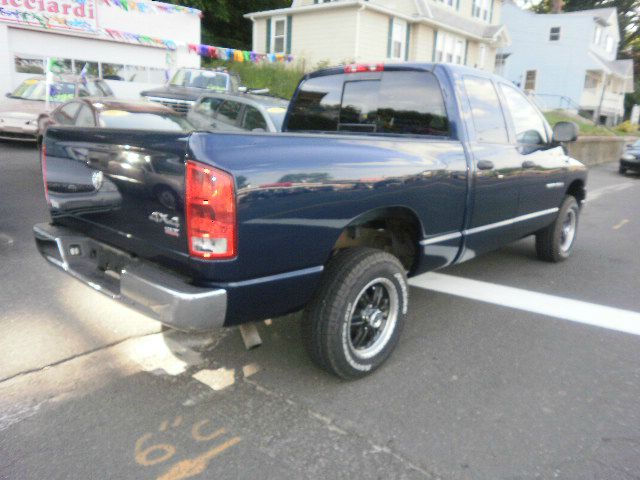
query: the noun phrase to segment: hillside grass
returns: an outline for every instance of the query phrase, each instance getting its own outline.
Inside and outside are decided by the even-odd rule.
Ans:
[[[266,63],[258,64],[234,62],[224,62],[217,60],[203,59],[203,67],[226,67],[229,71],[237,73],[241,77],[243,85],[250,89],[258,89],[269,88],[269,95],[290,100],[304,74],[304,70],[296,65],[276,63],[272,64]]]
[[[609,136],[632,137],[640,137],[640,132],[636,126],[632,125],[627,121],[615,127],[607,127],[596,125],[591,121],[575,115],[569,114],[560,110],[556,110],[543,113],[552,127],[557,123],[561,121],[569,121],[578,124],[580,135],[589,136]]]

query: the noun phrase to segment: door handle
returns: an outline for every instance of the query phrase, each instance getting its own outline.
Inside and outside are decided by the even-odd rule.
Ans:
[[[522,168],[527,169],[533,168],[537,166],[538,165],[534,162],[529,160],[527,160],[522,163]]]
[[[478,161],[477,166],[479,170],[490,170],[494,168],[494,164],[492,161],[488,160],[482,160]]]

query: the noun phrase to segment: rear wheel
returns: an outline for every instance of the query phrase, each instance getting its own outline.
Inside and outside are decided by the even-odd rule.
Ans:
[[[563,261],[571,256],[577,235],[578,222],[580,210],[579,204],[573,196],[567,195],[564,200],[558,213],[556,220],[550,225],[536,234],[536,249],[538,257],[543,260],[551,262],[558,262]]]
[[[328,264],[320,286],[314,298],[305,311],[302,325],[303,339],[308,352],[315,363],[329,372],[346,379],[359,378],[372,372],[388,358],[397,343],[406,315],[408,303],[408,289],[405,271],[398,259],[390,254],[372,248],[354,248],[339,252]]]

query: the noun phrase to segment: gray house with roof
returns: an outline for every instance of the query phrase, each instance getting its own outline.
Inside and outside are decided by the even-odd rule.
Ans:
[[[499,50],[497,72],[513,82],[532,95],[544,110],[560,108],[579,112],[601,123],[611,125],[616,124],[624,117],[624,94],[634,90],[633,60],[618,60],[617,55],[620,36],[616,8],[605,8],[566,13],[548,14],[538,14],[519,8],[512,0],[505,0],[503,7],[503,21],[510,31],[512,44]]]
[[[332,64],[359,62],[430,62],[435,61],[466,65],[492,71],[495,66],[496,49],[509,44],[509,34],[500,20],[502,0],[293,0],[290,8],[249,13],[244,16],[253,22],[253,50],[273,54],[292,54],[310,70],[322,62]]]

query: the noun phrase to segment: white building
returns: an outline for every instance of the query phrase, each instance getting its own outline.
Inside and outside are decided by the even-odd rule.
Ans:
[[[134,0],[127,3],[125,9],[120,1],[110,0],[0,0],[0,95],[10,91],[25,79],[36,74],[42,74],[45,58],[51,57],[63,60],[66,71],[78,74],[86,65],[89,75],[105,77],[117,96],[136,98],[139,91],[165,82],[168,74],[179,67],[200,67],[200,56],[188,52],[187,43],[200,44],[200,11],[147,0]]]
[[[312,69],[321,63],[335,64],[357,62],[395,62],[402,61],[455,63],[493,71],[497,48],[508,45],[509,35],[500,18],[503,0],[292,0],[291,7],[245,14],[253,23],[253,51],[280,54],[291,54],[304,62],[305,68]]]
[[[577,111],[601,123],[617,124],[624,115],[624,95],[634,89],[632,60],[617,60],[617,53],[620,40],[620,31],[615,7],[554,14],[537,14],[520,8],[511,0],[506,0],[503,6],[502,19],[511,34],[512,44],[499,50],[497,72],[518,85],[534,96],[544,110],[559,108]]]

